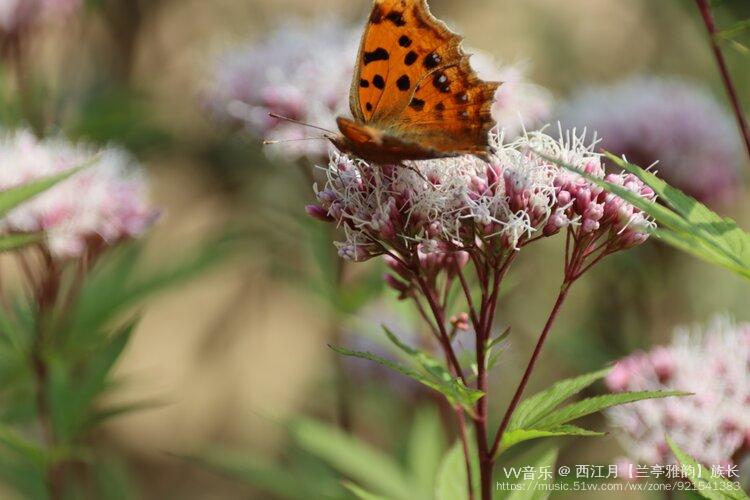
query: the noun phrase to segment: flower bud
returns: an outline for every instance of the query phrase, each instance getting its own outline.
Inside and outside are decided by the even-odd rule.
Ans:
[[[305,208],[307,214],[316,219],[320,220],[324,222],[332,222],[334,219],[330,216],[329,216],[327,211],[318,205],[307,205]]]

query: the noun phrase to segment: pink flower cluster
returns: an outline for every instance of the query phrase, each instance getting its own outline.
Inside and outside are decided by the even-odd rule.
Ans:
[[[349,88],[357,52],[359,34],[349,26],[332,19],[319,19],[307,24],[296,22],[283,24],[260,42],[253,42],[234,47],[220,54],[212,67],[209,84],[202,96],[208,110],[217,121],[244,126],[250,134],[265,140],[295,140],[310,136],[310,129],[269,117],[270,112],[323,127],[333,127],[336,116],[348,113]],[[328,150],[327,140],[290,142],[281,146],[268,148],[269,154],[276,154],[288,160],[306,157],[316,160],[326,157]]]
[[[75,13],[82,5],[81,0],[0,0],[0,33],[6,36],[17,35],[30,27],[38,20],[43,18],[50,19],[58,19],[67,17]]]
[[[608,411],[607,416],[611,423],[618,428],[620,441],[631,461],[644,464],[662,464],[674,461],[664,438],[668,435],[683,449],[706,465],[723,465],[732,464],[750,449],[750,324],[735,322],[725,316],[717,316],[706,327],[678,328],[670,345],[657,347],[648,352],[639,352],[618,362],[606,379],[607,387],[614,392],[650,390],[678,390],[694,393],[689,396],[647,400],[614,408]]]
[[[606,240],[609,252],[625,249],[641,244],[648,238],[653,222],[646,214],[621,198],[589,182],[581,176],[564,169],[555,179],[554,184],[556,189],[557,207],[544,229],[546,235],[552,234],[574,223],[578,226],[576,230],[578,238],[595,235]],[[624,173],[605,175],[600,159],[596,158],[584,165],[583,172],[623,187],[645,199],[652,200],[656,197],[654,191],[632,174]]]
[[[308,213],[320,219],[335,223],[344,229],[345,241],[337,243],[341,257],[351,260],[364,260],[383,253],[386,247],[404,256],[416,249],[421,260],[441,260],[438,256],[481,247],[493,252],[518,249],[536,235],[551,235],[566,227],[574,229],[580,237],[603,238],[608,253],[645,242],[651,221],[631,205],[593,185],[581,176],[562,168],[546,158],[559,159],[598,177],[605,176],[599,155],[581,139],[570,135],[568,141],[557,140],[540,131],[531,133],[505,144],[500,135],[490,134],[494,153],[488,163],[472,156],[417,162],[406,168],[368,164],[334,152],[326,170],[327,182],[322,189],[314,187],[320,204],[308,207]],[[654,193],[630,175],[610,175],[607,179],[626,187],[646,198],[653,199]]]
[[[0,223],[0,228],[7,232],[46,232],[50,253],[59,258],[75,257],[82,254],[90,243],[101,242],[113,244],[125,239],[139,236],[152,224],[157,214],[148,202],[147,183],[135,159],[122,149],[111,147],[98,151],[84,146],[72,144],[63,139],[39,140],[26,130],[0,136],[0,191],[34,180],[61,173],[69,169],[88,164],[86,168],[58,185],[14,209]]]

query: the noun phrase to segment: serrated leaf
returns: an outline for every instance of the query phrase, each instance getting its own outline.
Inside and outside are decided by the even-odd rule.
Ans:
[[[536,422],[535,428],[546,429],[557,426],[600,411],[615,406],[647,399],[652,399],[676,396],[685,396],[691,394],[681,391],[640,391],[636,392],[628,392],[602,395],[589,398],[573,403],[553,412]]]
[[[522,442],[545,437],[574,436],[602,436],[606,433],[591,431],[572,425],[559,425],[561,426],[544,429],[517,429],[506,431],[503,435],[497,454],[501,454],[513,446]]]
[[[747,500],[748,496],[745,492],[735,487],[735,484],[720,476],[714,476],[710,474],[710,469],[706,470],[706,466],[701,464],[696,460],[685,452],[671,439],[667,436],[666,440],[672,451],[677,459],[683,467],[682,471],[688,478],[695,487],[697,492],[705,498],[713,500]]]
[[[291,425],[291,430],[297,444],[306,451],[322,459],[344,475],[369,489],[394,499],[412,499],[412,488],[399,465],[388,456],[334,427],[310,420],[300,420]]]
[[[604,377],[610,372],[612,368],[608,368],[580,376],[560,381],[548,389],[538,393],[523,401],[518,407],[512,416],[508,428],[510,430],[523,428],[528,429],[533,428],[537,421],[549,414],[561,403]]]
[[[423,374],[397,363],[368,352],[355,351],[335,346],[328,346],[337,353],[344,355],[372,361],[394,370],[415,380],[420,383],[437,391],[444,395],[452,405],[459,404],[469,412],[473,412],[473,405],[483,396],[482,392],[467,387],[460,380],[452,378],[446,369],[433,365],[428,372]]]

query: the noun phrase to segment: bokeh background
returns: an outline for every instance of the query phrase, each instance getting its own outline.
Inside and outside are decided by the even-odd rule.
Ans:
[[[113,398],[158,398],[163,405],[116,420],[96,437],[97,445],[120,457],[123,474],[141,499],[273,498],[249,481],[211,472],[182,457],[222,449],[241,459],[257,456],[282,460],[289,443],[284,422],[303,414],[334,422],[341,416],[340,397],[344,392],[346,419],[356,435],[386,450],[399,450],[416,408],[430,400],[383,374],[336,361],[326,344],[361,331],[373,332],[383,315],[369,306],[342,320],[315,288],[322,272],[319,253],[331,243],[327,227],[305,219],[303,209],[313,195],[299,164],[269,159],[255,136],[212,119],[201,96],[213,81],[217,55],[242,42],[263,40],[271,30],[293,18],[334,17],[359,28],[370,9],[366,0],[103,0],[62,24],[51,23],[37,32],[27,48],[26,71],[32,95],[20,96],[10,68],[3,68],[0,90],[5,102],[1,116],[7,125],[29,124],[40,133],[60,132],[89,142],[125,144],[141,159],[152,179],[152,196],[164,213],[147,243],[153,255],[201,241],[212,229],[229,224],[247,230],[251,236],[241,255],[217,270],[148,304],[142,322],[117,371],[129,381]],[[548,89],[560,105],[583,87],[616,82],[632,75],[649,74],[685,77],[707,88],[727,110],[725,95],[694,3],[687,0],[431,0],[432,12],[460,30],[469,44],[507,63],[524,62],[530,80]],[[643,247],[612,257],[577,285],[531,382],[530,392],[560,378],[595,369],[632,351],[668,341],[674,326],[706,321],[716,313],[728,312],[738,320],[750,320],[750,293],[741,280],[651,241]],[[561,271],[558,242],[546,242],[529,250],[513,272],[512,285],[501,305],[502,324],[515,325],[510,346],[493,378],[496,403],[508,400],[551,304]],[[611,463],[622,453],[614,437],[597,440],[569,440],[563,448],[561,463]],[[734,196],[714,202],[713,208],[750,228],[750,199],[745,188],[749,165],[743,160]],[[343,283],[364,281],[372,304],[396,302],[393,292],[379,289],[380,264],[371,262],[343,275]],[[725,50],[742,99],[750,107],[750,55],[726,45]],[[750,17],[750,4],[743,0],[726,1],[715,3],[720,26]],[[396,308],[394,321],[409,330],[408,313]],[[349,384],[337,383],[342,369]],[[591,424],[603,428],[603,418]]]

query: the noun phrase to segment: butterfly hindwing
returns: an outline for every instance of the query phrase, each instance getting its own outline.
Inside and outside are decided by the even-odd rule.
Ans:
[[[409,104],[391,130],[404,140],[418,142],[432,149],[471,152],[486,149],[487,136],[494,123],[491,113],[491,107],[499,84],[494,82],[485,82],[478,78],[468,62],[468,58],[464,57],[459,63],[442,68],[432,73],[419,84],[414,93]]]
[[[361,43],[357,68],[351,90],[350,103],[355,120],[376,128],[403,141],[435,151],[462,153],[486,150],[487,132],[493,123],[489,111],[497,84],[483,82],[476,75],[468,63],[468,57],[460,48],[462,38],[451,31],[431,14],[425,0],[375,0]]]

